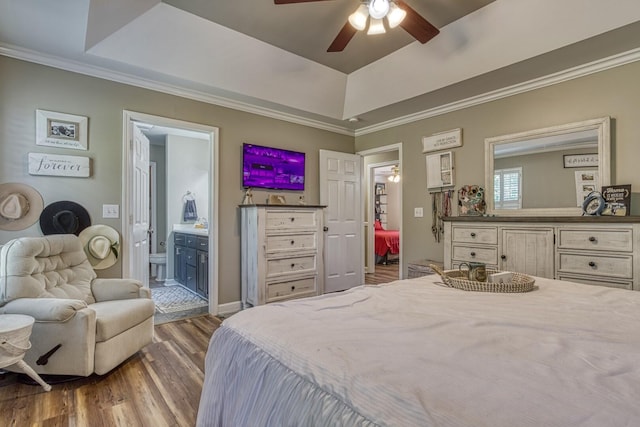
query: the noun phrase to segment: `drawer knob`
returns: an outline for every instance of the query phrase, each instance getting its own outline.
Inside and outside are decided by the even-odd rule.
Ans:
[[[292,245],[294,245],[295,241],[293,240],[291,240],[290,243]]]
[[[476,233],[474,232],[473,232],[469,235],[473,238],[477,237],[476,236]]]
[[[295,266],[295,263],[292,263],[291,266],[292,270]]]
[[[292,222],[296,221],[295,220],[295,217],[291,217],[290,220]]]
[[[507,256],[506,258],[506,255],[502,254],[504,255],[501,255],[501,259],[504,260],[506,260]]]
[[[596,263],[592,261],[591,260],[588,264],[589,266],[593,268],[596,267]]]
[[[291,289],[293,292],[295,290],[295,286],[292,286]]]
[[[597,241],[596,237],[592,236],[587,239],[591,242],[595,242]]]
[[[471,252],[470,255],[471,257],[475,257],[476,255],[476,253],[475,252]]]

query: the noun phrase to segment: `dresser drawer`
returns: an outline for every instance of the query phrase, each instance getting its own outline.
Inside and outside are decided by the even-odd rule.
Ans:
[[[303,228],[316,228],[318,225],[318,218],[317,211],[289,210],[267,210],[266,213],[265,225],[267,230],[274,229],[282,230],[284,228],[290,229]]]
[[[208,251],[208,237],[200,236],[198,236],[196,240],[196,249],[200,251]]]
[[[186,234],[186,246],[190,248],[197,248],[197,241],[198,237],[194,235],[188,234]]]
[[[497,244],[498,240],[498,232],[497,227],[476,227],[454,226],[452,229],[452,242],[484,244]]]
[[[597,229],[586,230],[564,229],[560,228],[558,234],[559,234],[558,247],[561,249],[580,249],[605,251],[611,251],[630,252],[633,248],[632,229],[609,230]]]
[[[311,277],[282,282],[267,284],[267,300],[269,301],[274,299],[295,297],[297,295],[304,296],[301,294],[315,294],[316,290],[316,276]]]
[[[316,254],[312,255],[292,258],[286,258],[266,259],[266,274],[267,278],[280,275],[310,272],[308,273],[315,272],[317,267],[316,260]]]
[[[560,280],[564,280],[579,283],[590,285],[611,287],[614,288],[632,290],[633,288],[633,282],[624,280],[614,281],[598,280],[591,277],[586,278],[584,277],[578,277],[570,275],[565,275],[561,274],[557,277],[559,281]]]
[[[291,251],[312,250],[316,251],[317,245],[317,233],[307,233],[305,234],[277,235],[267,235],[265,239],[266,245],[266,253],[274,253]]]
[[[560,253],[558,257],[558,275],[565,273],[571,273],[594,276],[600,276],[604,278],[622,278],[633,279],[633,256],[612,256],[599,254],[595,255],[570,253]]]
[[[186,235],[181,233],[174,233],[174,243],[175,245],[186,246]]]
[[[497,265],[498,260],[497,251],[497,247],[476,247],[465,245],[453,245],[452,252],[452,257],[454,261],[463,262],[480,262],[488,264]]]

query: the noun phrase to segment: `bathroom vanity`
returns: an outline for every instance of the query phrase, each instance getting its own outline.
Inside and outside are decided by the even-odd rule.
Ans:
[[[208,239],[208,230],[183,227],[176,229],[174,226],[174,280],[191,290],[208,299]]]

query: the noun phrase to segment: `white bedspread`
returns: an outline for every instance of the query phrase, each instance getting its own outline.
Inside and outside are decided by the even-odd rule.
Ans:
[[[628,291],[536,278],[538,290],[522,294],[472,293],[439,286],[439,276],[433,275],[377,286],[363,286],[342,293],[252,308],[239,313],[224,321],[223,328],[229,328],[253,343],[301,377],[315,383],[373,423],[398,426],[598,426],[640,426],[640,292]]]

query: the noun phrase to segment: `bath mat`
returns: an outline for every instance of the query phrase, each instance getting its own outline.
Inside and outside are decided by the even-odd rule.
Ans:
[[[156,311],[160,313],[170,313],[194,309],[208,306],[208,301],[194,293],[179,285],[168,286],[153,288],[151,289],[152,297],[156,305]]]

